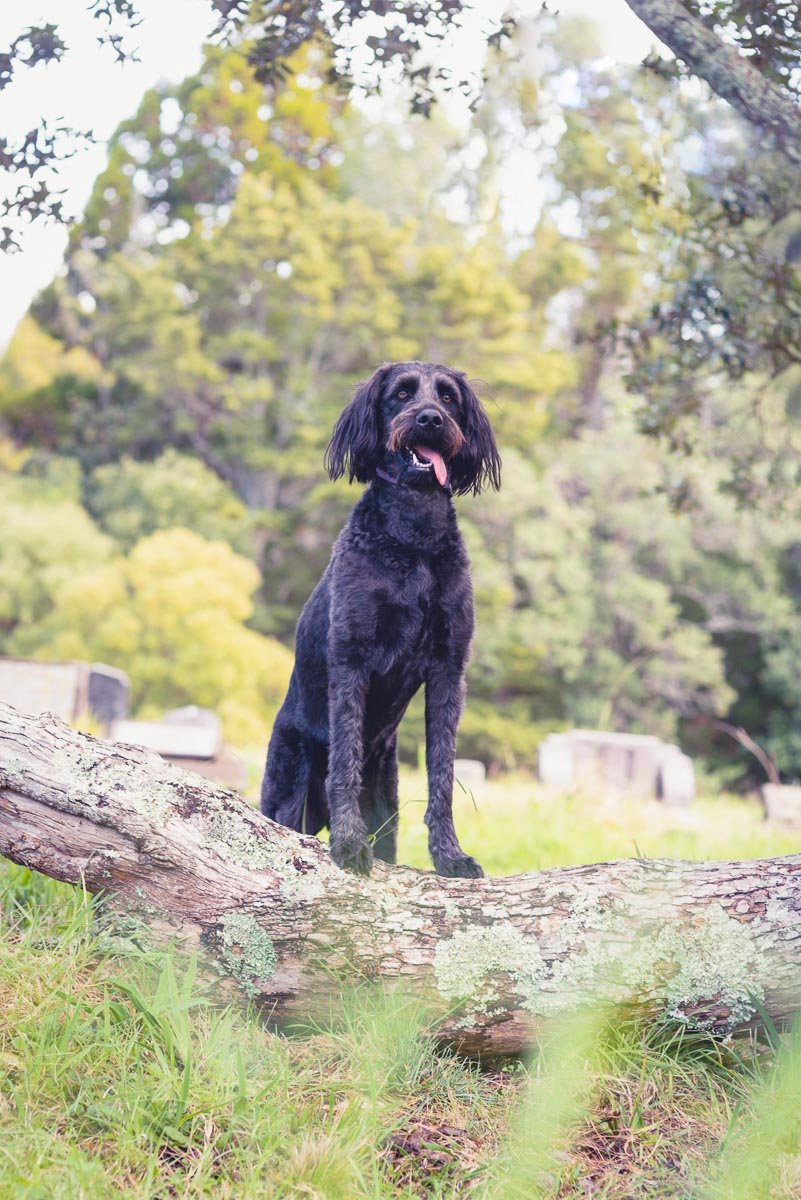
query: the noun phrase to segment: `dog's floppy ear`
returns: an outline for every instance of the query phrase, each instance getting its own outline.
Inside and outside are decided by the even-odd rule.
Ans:
[[[383,384],[391,364],[385,364],[374,373],[371,378],[358,385],[351,401],[339,417],[325,453],[325,467],[332,480],[339,479],[347,470],[349,481],[368,482],[373,478],[382,451],[378,409]]]
[[[498,491],[500,487],[501,460],[487,414],[464,374],[460,372],[452,372],[458,383],[464,414],[463,431],[465,435],[465,444],[449,465],[450,484],[454,494],[463,495],[472,491],[475,495],[488,485]]]

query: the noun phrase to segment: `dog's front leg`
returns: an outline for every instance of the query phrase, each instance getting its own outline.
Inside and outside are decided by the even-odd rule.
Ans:
[[[452,804],[456,734],[464,698],[464,683],[461,669],[456,669],[451,662],[434,663],[426,682],[425,697],[426,753],[429,794],[429,801],[425,817],[429,830],[429,849],[437,874],[444,876],[481,877],[484,872],[475,859],[465,854],[459,844],[453,821]]]
[[[373,858],[366,826],[360,812],[358,801],[362,779],[364,710],[367,682],[364,674],[349,667],[334,665],[329,673],[329,763],[326,788],[330,817],[330,846],[332,856],[337,865],[363,875],[370,874]]]

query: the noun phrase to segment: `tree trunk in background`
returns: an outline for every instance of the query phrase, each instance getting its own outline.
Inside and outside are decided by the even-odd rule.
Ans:
[[[590,347],[589,357],[580,380],[581,415],[584,427],[597,431],[602,430],[605,425],[604,401],[600,386],[605,363],[604,350],[598,345],[593,343]]]
[[[101,741],[73,731],[49,714],[34,719],[0,703],[0,852],[17,863],[106,895],[113,909],[138,913],[159,937],[173,937],[190,948],[205,947],[218,967],[279,1022],[323,1013],[340,980],[370,979],[407,986],[433,1006],[441,1038],[470,1053],[503,1054],[524,1049],[539,1018],[573,1007],[578,999],[635,1003],[723,1033],[756,1022],[761,1004],[775,1021],[789,1017],[799,1006],[801,971],[801,856],[740,863],[699,864],[635,860],[474,881],[441,879],[430,873],[378,864],[369,880],[336,869],[324,844],[273,824],[232,793],[169,765],[151,752]]]
[[[679,0],[627,0],[629,7],[692,73],[705,80],[716,94],[729,103],[751,123],[772,133],[783,152],[795,163],[801,165],[801,106],[795,103],[790,93],[761,74],[736,47],[725,43]]]

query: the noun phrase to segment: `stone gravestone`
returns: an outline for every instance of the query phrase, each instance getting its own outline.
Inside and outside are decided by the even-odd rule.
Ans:
[[[486,778],[486,768],[484,763],[478,760],[457,758],[454,762],[454,778],[465,788],[470,788],[482,784]]]
[[[93,663],[89,670],[87,689],[89,710],[107,727],[115,721],[127,717],[130,707],[130,685],[127,675],[121,671],[101,664]]]
[[[766,819],[782,826],[797,829],[801,828],[801,786],[766,783],[761,787],[761,795],[765,811]]]
[[[547,735],[538,748],[538,775],[542,782],[561,790],[573,788],[602,789],[615,794],[657,798],[667,805],[685,806],[691,803],[695,794],[693,762],[677,747],[652,736],[577,729],[563,733]]]
[[[220,720],[214,712],[194,706],[186,706],[167,713],[158,721],[118,720],[113,723],[110,733],[111,740],[141,746],[154,751],[170,763],[241,792],[247,785],[247,767],[236,753],[224,744]]]
[[[561,735],[547,735],[538,747],[538,775],[540,780],[555,789],[568,790],[573,784],[574,776],[573,750],[567,738]]]
[[[212,724],[190,720],[172,720],[148,721],[127,719],[114,721],[110,732],[111,740],[145,747],[170,760],[186,759],[210,761],[217,757],[222,747],[222,735],[219,720],[214,714],[208,713],[214,719]]]
[[[99,663],[57,662],[0,658],[0,698],[23,712],[34,714],[50,711],[66,722],[73,722],[91,713],[105,728],[114,720],[126,716],[129,709],[130,685],[124,672]]]
[[[692,760],[674,745],[662,743],[663,751],[657,781],[657,798],[668,806],[683,807],[689,806],[695,798],[695,787],[694,770]]]

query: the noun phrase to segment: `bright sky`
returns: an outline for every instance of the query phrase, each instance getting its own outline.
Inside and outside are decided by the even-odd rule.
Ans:
[[[24,27],[44,21],[56,23],[69,49],[62,63],[20,70],[11,85],[0,96],[0,129],[10,138],[24,133],[42,119],[92,131],[101,143],[80,151],[60,169],[61,186],[67,189],[65,208],[79,214],[90,195],[92,182],[105,163],[103,140],[110,136],[119,122],[133,113],[143,93],[161,80],[178,81],[199,67],[202,44],[214,27],[215,19],[208,0],[136,0],[143,21],[129,40],[137,49],[141,62],[119,66],[110,48],[100,49],[95,41],[98,23],[88,15],[85,0],[27,0],[0,10],[0,48],[4,48]],[[25,233],[22,253],[0,257],[0,347],[4,346],[35,294],[50,281],[62,261],[66,242],[64,229],[38,223]],[[631,12],[624,0],[559,0],[550,11],[591,16],[599,24],[603,48],[610,58],[627,62],[640,61],[654,45],[654,37]],[[478,0],[485,10],[495,12],[507,6],[499,0]],[[0,196],[10,194],[10,181],[0,173]],[[469,30],[459,52],[471,53]],[[478,38],[472,37],[474,53]]]

